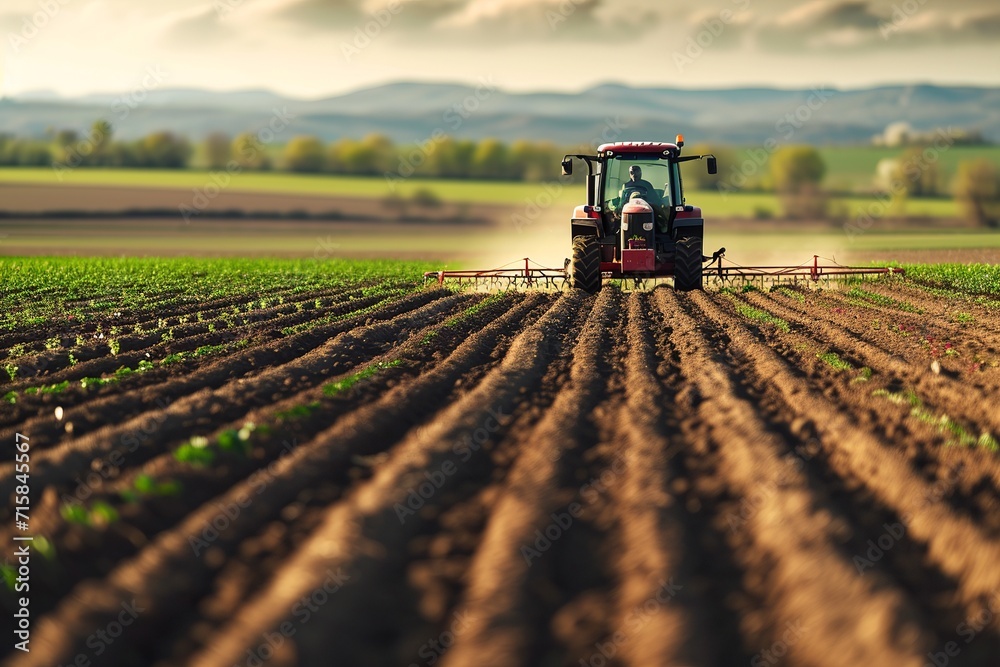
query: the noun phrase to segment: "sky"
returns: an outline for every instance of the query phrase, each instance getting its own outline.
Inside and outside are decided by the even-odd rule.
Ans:
[[[396,81],[488,82],[510,91],[578,91],[599,83],[616,82],[642,87],[721,88],[757,86],[796,88],[824,85],[850,89],[898,82],[1000,86],[1000,6],[993,0],[806,0],[706,0],[698,3],[657,0],[155,0],[3,0],[0,10],[0,95],[11,96],[42,90],[69,96],[95,92],[121,92],[150,87],[190,87],[217,90],[265,89],[300,98],[317,98]]]

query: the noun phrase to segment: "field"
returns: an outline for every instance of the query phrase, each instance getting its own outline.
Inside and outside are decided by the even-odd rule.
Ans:
[[[115,664],[120,665],[614,665],[923,665],[939,653],[953,665],[990,665],[1000,650],[1000,451],[1000,314],[1000,275],[993,266],[911,266],[908,278],[831,287],[785,286],[766,292],[730,287],[680,295],[667,288],[631,293],[610,285],[593,298],[579,293],[457,292],[420,285],[421,264],[238,260],[1,259],[0,441],[30,437],[32,652],[5,655],[9,665]],[[9,446],[0,468],[0,489],[11,501],[21,480]],[[11,545],[14,502],[6,502],[2,532]],[[15,594],[3,589],[3,614],[14,611]]]
[[[556,188],[556,203],[565,209],[584,202],[584,185],[564,183],[557,178],[554,164],[552,183],[539,183],[409,178],[391,186],[385,178],[262,172],[235,173],[225,190],[247,192],[332,197],[358,197],[381,199],[394,195],[411,198],[418,190],[429,190],[445,201],[455,203],[507,205],[521,206],[546,199]],[[214,183],[209,172],[193,170],[79,169],[60,176],[50,168],[0,168],[0,186],[13,186],[30,184],[60,187],[157,188],[180,189],[186,194],[178,203],[190,203],[192,188],[202,191]],[[781,207],[775,195],[767,193],[731,193],[714,190],[688,192],[689,202],[697,204],[716,217],[753,217],[756,210],[768,211],[772,216],[780,214]],[[907,201],[902,214],[915,217],[958,218],[959,210],[954,200],[947,198],[914,198]],[[852,219],[877,204],[878,200],[871,196],[858,195],[838,199]],[[720,178],[729,173],[720,166]],[[857,172],[850,172],[852,180],[859,178]]]

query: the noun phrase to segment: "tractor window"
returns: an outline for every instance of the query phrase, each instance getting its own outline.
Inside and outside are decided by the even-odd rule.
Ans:
[[[605,187],[602,199],[604,209],[618,213],[627,201],[622,201],[623,197],[631,198],[632,194],[639,191],[642,198],[650,200],[650,204],[668,206],[670,202],[670,180],[671,166],[667,161],[656,159],[636,159],[616,158],[608,161],[605,166]],[[641,179],[645,184],[634,184],[630,182],[629,168],[634,165],[641,168]],[[646,183],[654,189],[652,194],[646,193],[644,189]]]

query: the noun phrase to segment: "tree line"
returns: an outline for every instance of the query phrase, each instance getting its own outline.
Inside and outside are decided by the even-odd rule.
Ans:
[[[132,141],[115,139],[111,124],[98,120],[85,135],[72,130],[49,132],[45,140],[31,140],[0,134],[0,166],[52,166],[58,170],[78,167],[205,168],[216,170],[285,170],[289,172],[383,177],[390,180],[412,177],[542,182],[555,179],[561,157],[566,153],[593,152],[593,146],[566,147],[547,142],[456,139],[439,133],[414,144],[397,144],[381,134],[327,142],[313,136],[294,136],[284,145],[263,145],[256,135],[213,133],[196,145],[186,138],[164,130]],[[685,151],[689,154],[715,153],[722,167],[718,176],[708,176],[698,162],[684,170],[686,189],[715,189],[724,192],[752,191],[777,193],[784,217],[818,219],[840,216],[823,184],[828,169],[819,150],[810,146],[766,146],[745,151],[701,144]],[[896,159],[882,163],[873,178],[873,192],[890,202],[887,208],[902,212],[907,197],[943,196],[947,190],[937,160],[951,145],[938,143],[910,147]],[[966,216],[984,225],[1000,226],[1000,169],[988,159],[961,162],[950,188]],[[761,210],[758,217],[768,217],[775,213]]]

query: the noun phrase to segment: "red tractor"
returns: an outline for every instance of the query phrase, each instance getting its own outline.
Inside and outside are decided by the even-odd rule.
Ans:
[[[571,222],[572,236],[572,256],[562,268],[545,268],[525,257],[495,269],[467,269],[427,271],[424,279],[499,289],[532,288],[561,289],[566,285],[593,294],[601,289],[603,279],[634,279],[638,287],[645,278],[672,277],[675,289],[683,291],[700,290],[703,286],[703,268],[708,266],[712,279],[719,282],[730,280],[754,283],[836,280],[848,277],[902,274],[904,270],[892,267],[855,267],[836,264],[820,264],[818,254],[798,265],[743,266],[725,259],[725,247],[706,258],[703,254],[704,219],[700,208],[685,204],[680,167],[681,162],[706,159],[708,174],[718,174],[715,155],[681,156],[683,137],[678,135],[675,143],[647,142],[623,142],[600,145],[595,155],[566,155],[561,163],[564,177],[572,174],[574,157],[587,163],[587,204],[576,208]]]
[[[614,279],[629,278],[637,279],[673,276],[675,289],[686,291],[702,289],[703,245],[704,222],[700,208],[685,204],[679,163],[706,158],[708,174],[717,174],[717,159],[711,155],[681,156],[683,137],[678,135],[676,143],[646,142],[623,142],[600,145],[596,155],[566,155],[562,163],[562,174],[572,175],[573,157],[587,163],[587,205],[576,207],[572,220],[572,257],[568,261],[568,280],[571,287],[593,293],[600,290],[604,276]]]

